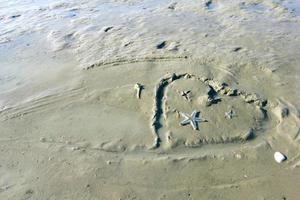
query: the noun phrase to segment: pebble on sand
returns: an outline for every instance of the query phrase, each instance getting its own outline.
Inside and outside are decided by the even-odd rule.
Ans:
[[[275,152],[274,154],[274,158],[277,163],[281,163],[287,159],[287,157],[283,154],[280,152]]]

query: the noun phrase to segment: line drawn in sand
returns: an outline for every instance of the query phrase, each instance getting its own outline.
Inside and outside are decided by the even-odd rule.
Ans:
[[[155,87],[154,93],[154,97],[153,114],[151,118],[151,128],[154,135],[154,141],[153,145],[151,149],[155,149],[160,147],[167,143],[167,136],[170,132],[170,130],[166,130],[167,111],[170,112],[169,108],[166,104],[167,99],[167,88],[175,82],[181,79],[190,79],[199,81],[205,85],[209,88],[207,92],[206,99],[206,106],[216,105],[222,101],[221,95],[224,95],[228,97],[237,97],[242,98],[243,102],[254,105],[253,107],[254,109],[258,108],[259,111],[262,116],[263,120],[268,118],[267,111],[265,107],[267,104],[267,100],[263,98],[256,94],[250,93],[240,90],[231,88],[225,83],[221,83],[212,79],[204,77],[199,77],[193,74],[185,73],[176,75],[178,74],[172,73],[174,74],[169,74],[160,79],[158,83]],[[244,137],[245,133],[241,133],[241,135],[235,136],[226,136],[222,135],[218,138],[205,138],[199,139],[198,143],[205,144],[232,143],[244,142],[249,139],[253,139],[255,137]],[[180,124],[182,125],[191,124],[194,130],[197,130],[197,122],[205,121],[204,119],[196,118],[194,111],[191,116],[186,114],[184,115],[176,108],[172,110],[185,118]],[[260,126],[256,127],[250,127],[250,124],[247,130],[253,130],[252,133],[256,130],[262,129]],[[236,116],[234,112],[230,113],[231,118]],[[186,101],[189,103],[192,101]],[[223,116],[225,112],[224,110]]]

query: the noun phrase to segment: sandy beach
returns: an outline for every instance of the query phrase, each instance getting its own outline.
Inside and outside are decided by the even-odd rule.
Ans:
[[[0,199],[7,200],[86,200],[200,200],[212,199],[295,200],[300,199],[300,47],[300,0],[180,0],[176,1],[146,0],[0,0]]]

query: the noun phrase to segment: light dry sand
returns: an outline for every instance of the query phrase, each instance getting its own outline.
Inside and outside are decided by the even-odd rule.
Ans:
[[[64,1],[49,0],[45,1],[22,1],[0,0],[0,199],[106,199],[110,200],[149,199],[299,199],[300,175],[300,100],[300,2],[296,0],[248,0],[176,1],[142,0],[104,1],[100,0]],[[199,111],[199,117],[207,120],[198,124],[198,130],[193,130],[191,125],[181,126],[182,113],[191,114],[194,110]],[[277,164],[273,156],[276,151],[282,152],[288,159]],[[141,90],[137,91],[137,82]]]

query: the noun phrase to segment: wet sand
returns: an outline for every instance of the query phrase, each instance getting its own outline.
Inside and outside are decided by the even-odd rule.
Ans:
[[[298,100],[300,85],[299,51],[300,45],[300,14],[298,1],[253,1],[213,1],[58,1],[52,0],[40,2],[2,0],[0,7],[0,199],[205,199],[297,199],[299,195],[300,159],[299,147],[300,105]],[[286,160],[279,164],[273,159],[276,151],[286,155]],[[199,121],[194,124],[190,121],[183,123],[186,119]],[[190,117],[195,110],[195,118]]]

